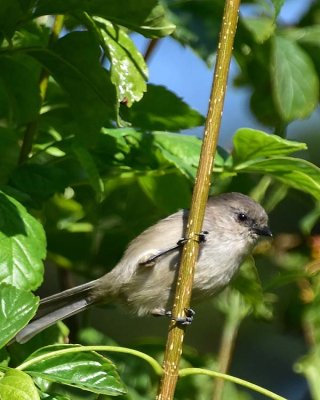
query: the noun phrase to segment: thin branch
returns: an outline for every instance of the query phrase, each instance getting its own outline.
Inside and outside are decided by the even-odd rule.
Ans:
[[[179,377],[183,377],[196,374],[200,374],[223,379],[245,387],[255,391],[270,398],[274,400],[288,400],[281,396],[262,387],[240,378],[205,369],[199,368],[185,368],[180,370]]]
[[[185,308],[189,308],[193,281],[195,264],[198,257],[199,247],[196,237],[197,233],[201,232],[210,185],[213,162],[218,140],[228,75],[237,23],[240,0],[226,0],[219,41],[213,82],[200,159],[186,232],[186,237],[192,239],[187,241],[183,248],[174,302],[172,312],[175,317],[183,317]],[[178,325],[171,320],[163,363],[164,374],[159,388],[157,400],[169,400],[173,399],[178,376],[179,364],[182,352],[182,346],[184,338],[185,328]]]
[[[232,356],[240,325],[243,319],[243,316],[241,312],[241,307],[238,301],[233,301],[231,304],[230,311],[227,313],[221,340],[220,349],[218,357],[218,367],[217,369],[219,373],[225,374],[228,372]],[[223,379],[216,379],[213,392],[212,400],[220,400],[222,399],[225,380]]]
[[[21,164],[28,160],[30,153],[31,153],[34,139],[38,131],[39,123],[39,114],[36,119],[30,122],[26,127],[23,139],[19,157],[19,164]],[[49,45],[53,43],[57,40],[63,27],[64,15],[57,15],[55,18],[50,37],[49,41]],[[49,76],[46,70],[42,69],[40,74],[39,85],[41,101],[43,102],[45,98],[47,90]]]
[[[154,52],[155,49],[159,43],[159,39],[151,39],[148,43],[147,47],[145,51],[144,58],[145,62],[147,62],[149,61],[151,56]]]

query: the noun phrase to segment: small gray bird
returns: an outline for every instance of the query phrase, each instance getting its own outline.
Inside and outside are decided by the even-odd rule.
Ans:
[[[139,316],[148,315],[169,315],[172,306],[179,260],[188,217],[188,210],[180,210],[147,229],[130,243],[122,258],[112,271],[98,279],[43,299],[40,303],[38,314],[33,321],[19,332],[16,337],[16,342],[23,343],[52,324],[82,311],[93,305],[113,302],[123,304],[132,312]],[[261,236],[273,236],[268,226],[268,217],[264,209],[252,199],[240,193],[227,193],[217,196],[209,197],[204,217],[203,232],[199,234],[200,250],[195,272],[192,296],[192,301],[199,301],[215,294],[227,286],[245,257],[249,254]]]

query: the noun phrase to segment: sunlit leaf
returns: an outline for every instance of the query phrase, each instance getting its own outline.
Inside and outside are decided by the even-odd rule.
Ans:
[[[148,77],[148,72],[147,67],[142,55],[136,48],[133,42],[123,29],[106,20],[97,19],[97,27],[101,29],[106,48],[108,49],[107,54],[110,58],[111,68],[110,70],[111,80],[117,89],[119,101],[124,101],[129,108],[132,104],[132,103],[140,100],[146,90],[146,81]]]
[[[114,396],[126,393],[126,389],[121,381],[114,365],[109,359],[95,352],[91,351],[76,352],[76,349],[80,347],[76,345],[57,345],[53,346],[48,346],[37,351],[30,356],[29,359],[55,351],[65,349],[75,349],[75,351],[50,357],[29,366],[26,370],[31,376],[38,377],[51,381],[57,382],[93,392],[96,393]]]
[[[242,21],[243,23],[246,27],[252,34],[256,42],[261,44],[271,37],[274,31],[276,26],[275,27],[274,19],[270,17],[260,17],[252,18],[254,17],[243,18]]]
[[[98,16],[107,19],[114,23],[128,28],[149,37],[158,37],[168,35],[174,31],[175,27],[166,17],[164,8],[155,0],[140,0],[137,6],[136,0],[113,0],[107,2],[103,0],[94,0],[90,1],[82,0],[41,0],[36,3],[35,16],[51,14],[63,14],[68,13],[72,14],[84,11],[93,16]]]
[[[320,168],[309,162],[302,159],[287,157],[272,157],[274,158],[259,160],[254,160],[242,163],[236,166],[235,169],[238,172],[243,172],[268,174],[290,187],[310,194],[319,200],[320,196]]]
[[[162,132],[153,132],[154,142],[156,146],[160,148],[165,158],[166,158],[171,162],[184,174],[194,179],[196,173],[196,169],[199,161],[201,142],[198,138],[192,136],[173,134]]]
[[[236,162],[247,161],[252,159],[256,159],[281,155],[286,155],[301,150],[308,149],[305,143],[296,142],[284,139],[276,135],[268,134],[262,131],[246,128],[242,128],[237,131],[233,137],[234,150]]]
[[[130,109],[122,108],[124,118],[130,122],[135,127],[150,131],[151,130],[160,130],[177,131],[198,126],[203,125],[205,120],[201,114],[189,106],[175,94],[162,86],[152,85],[148,85],[147,91],[141,101],[133,105]]]
[[[0,379],[0,396],[1,400],[40,400],[38,392],[31,378],[25,372],[12,369],[9,369]]]
[[[38,303],[38,298],[36,297],[30,292],[19,289],[7,284],[2,283],[0,286],[0,297],[1,301],[0,314],[0,348],[4,346],[11,339],[16,335],[16,333],[24,327],[34,315],[37,309]]]
[[[31,47],[46,47],[48,44],[50,33],[50,29],[48,26],[37,23],[37,21],[29,21],[23,24],[19,24],[11,40],[14,47],[22,48]],[[31,2],[34,0],[30,0]]]
[[[191,183],[182,175],[174,171],[173,172],[157,176],[157,175],[146,174],[142,176],[137,177],[140,186],[145,193],[155,205],[160,205],[160,208],[166,212],[171,209],[178,209],[185,205],[189,204],[191,197]]]
[[[272,78],[274,102],[276,102],[278,112],[282,117],[284,121],[290,121],[297,118],[305,118],[314,110],[318,102],[319,86],[319,81],[315,69],[309,56],[294,42],[283,37],[275,36],[273,41],[272,52]]]
[[[19,288],[33,290],[37,288],[42,282],[43,270],[43,262],[46,252],[46,241],[44,231],[41,224],[33,217],[29,214],[23,206],[14,199],[0,192],[0,239],[1,243],[0,250],[0,282],[4,282],[9,283]]]

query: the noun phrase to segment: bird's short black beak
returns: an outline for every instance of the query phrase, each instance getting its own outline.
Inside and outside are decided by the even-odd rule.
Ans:
[[[254,227],[253,229],[256,234],[260,236],[272,237],[273,236],[271,231],[269,227],[268,226],[265,226],[261,227]]]

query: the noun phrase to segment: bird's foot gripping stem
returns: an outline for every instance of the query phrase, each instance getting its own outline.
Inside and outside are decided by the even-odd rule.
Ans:
[[[192,323],[194,315],[195,315],[195,311],[189,308],[185,308],[184,310],[185,314],[185,317],[176,317],[172,316],[172,311],[165,311],[167,310],[160,308],[158,308],[153,310],[152,315],[157,317],[164,316],[165,316],[173,320],[178,324],[184,326],[189,325]]]
[[[164,314],[168,317],[172,320],[173,320],[178,324],[184,326],[191,325],[192,322],[195,314],[195,312],[193,309],[189,308],[186,308],[184,309],[185,315],[184,317],[173,317],[171,311],[168,311]]]
[[[199,243],[203,243],[206,242],[206,239],[209,232],[207,231],[202,231],[200,233],[196,233],[195,236],[198,238],[194,239]],[[178,246],[180,246],[184,245],[187,241],[191,239],[191,237],[189,238],[184,238],[180,239],[177,243]]]

